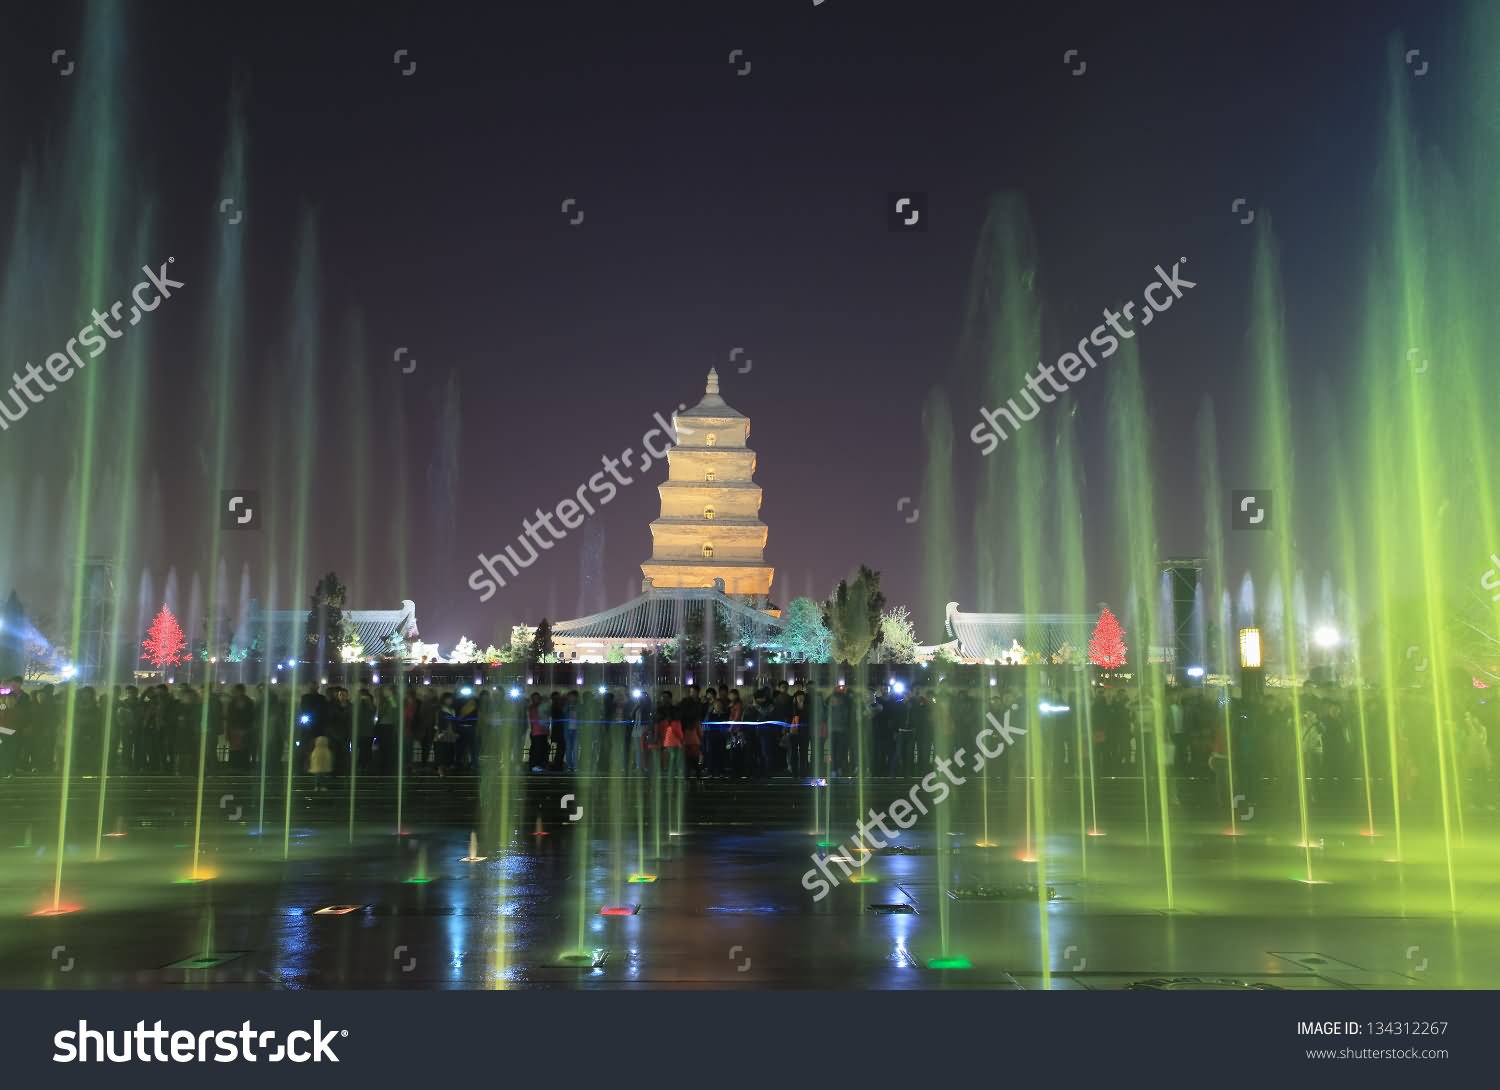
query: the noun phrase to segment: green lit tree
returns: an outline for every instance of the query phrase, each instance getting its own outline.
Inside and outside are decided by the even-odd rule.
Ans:
[[[831,658],[832,636],[824,621],[822,607],[809,597],[799,597],[790,602],[783,616],[783,627],[781,635],[783,654],[789,661],[826,662]]]
[[[317,582],[311,598],[311,606],[306,623],[307,643],[313,650],[315,663],[329,662],[336,649],[341,649],[346,643],[344,614],[347,591],[334,572],[329,572]]]
[[[880,588],[880,573],[862,565],[853,580],[841,580],[823,607],[824,622],[832,635],[832,654],[835,661],[853,665],[863,661],[873,647],[878,646],[881,640],[881,616],[885,607],[885,598]]]
[[[882,661],[887,663],[908,664],[916,661],[917,639],[908,609],[902,605],[883,613],[880,619],[880,648]]]

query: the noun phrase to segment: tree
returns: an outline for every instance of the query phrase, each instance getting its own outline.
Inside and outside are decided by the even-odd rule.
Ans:
[[[917,642],[914,627],[907,608],[899,605],[881,615],[880,625],[882,661],[889,663],[906,664],[915,662]]]
[[[25,639],[23,677],[26,682],[45,680],[56,676],[62,664],[62,658],[54,647],[39,630],[33,629]]]
[[[728,607],[720,603],[717,609],[720,640],[726,644],[720,658],[727,661],[731,643],[745,652],[764,646],[768,639],[770,623],[769,615],[765,611],[770,608],[766,596],[758,596],[744,602],[750,609],[738,610],[731,616]]]
[[[466,664],[475,662],[478,654],[474,641],[463,635],[454,647],[449,657],[450,663]]]
[[[606,662],[611,663],[623,663],[625,659],[624,649],[618,644],[611,644],[606,653]]]
[[[311,608],[307,617],[306,634],[307,643],[315,650],[314,661],[320,663],[330,661],[330,649],[344,647],[345,641],[343,609],[346,599],[346,589],[334,572],[329,572],[317,582],[311,598]]]
[[[821,662],[829,661],[833,637],[824,621],[821,605],[806,596],[792,599],[784,613],[781,640],[784,654],[790,661]]]
[[[536,662],[547,661],[544,657],[555,653],[550,622],[544,616],[532,637],[529,649],[529,656],[532,661]]]
[[[165,604],[156,616],[143,642],[142,659],[149,662],[159,671],[188,660],[187,640],[177,620]]]
[[[340,660],[345,663],[351,663],[359,661],[364,657],[365,651],[361,640],[356,629],[351,628],[346,633],[345,640],[340,649]]]
[[[478,661],[485,663],[492,666],[498,665],[504,661],[504,652],[491,643],[479,654]]]
[[[879,645],[881,638],[881,616],[885,606],[885,598],[880,589],[879,573],[861,564],[853,582],[842,579],[823,608],[824,621],[832,636],[832,653],[835,661],[853,665],[862,661],[872,648]]]
[[[1122,627],[1113,612],[1106,606],[1102,609],[1093,634],[1089,642],[1089,662],[1096,666],[1107,669],[1118,669],[1126,664],[1127,648]]]
[[[536,630],[524,624],[512,626],[510,642],[503,650],[502,661],[506,663],[524,663],[531,659],[531,646]]]

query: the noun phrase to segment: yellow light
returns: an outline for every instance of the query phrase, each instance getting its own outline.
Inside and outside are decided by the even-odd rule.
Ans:
[[[1240,663],[1243,668],[1260,668],[1262,664],[1261,634],[1258,628],[1250,627],[1239,630]]]

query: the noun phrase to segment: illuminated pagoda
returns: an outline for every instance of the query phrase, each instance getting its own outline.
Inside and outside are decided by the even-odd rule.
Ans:
[[[763,491],[753,480],[757,456],[747,445],[751,421],[721,399],[716,369],[708,372],[705,394],[696,406],[674,417],[677,443],[668,453],[669,478],[658,487],[662,513],[651,525],[653,552],[643,565],[643,588],[711,587],[719,579],[730,596],[761,602],[769,596],[774,570],[764,562],[763,553],[769,531],[759,517]]]
[[[567,661],[602,661],[615,649],[631,660],[680,636],[691,618],[713,613],[760,646],[773,641],[782,626],[776,609],[768,603],[774,570],[763,558],[769,529],[759,516],[763,490],[753,481],[757,455],[747,445],[751,421],[721,398],[717,371],[710,369],[703,398],[692,408],[674,415],[675,444],[667,452],[668,478],[658,486],[661,513],[651,524],[652,554],[642,565],[642,596],[595,615],[552,624],[555,650]]]

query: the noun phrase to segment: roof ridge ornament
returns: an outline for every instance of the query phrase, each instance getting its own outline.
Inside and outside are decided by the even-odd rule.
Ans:
[[[705,396],[717,396],[719,393],[719,386],[716,368],[711,367],[707,377]]]

